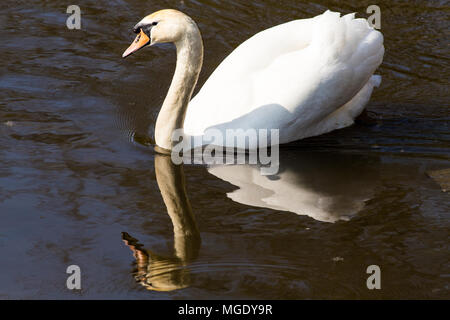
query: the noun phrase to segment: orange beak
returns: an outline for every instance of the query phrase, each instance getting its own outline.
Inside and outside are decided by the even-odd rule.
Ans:
[[[126,50],[123,54],[122,57],[125,58],[130,55],[142,48],[150,43],[150,40],[148,36],[141,30],[133,42]]]

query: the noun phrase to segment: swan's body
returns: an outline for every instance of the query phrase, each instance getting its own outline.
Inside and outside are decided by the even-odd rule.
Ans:
[[[203,136],[208,129],[218,129],[223,132],[227,129],[279,129],[279,143],[286,143],[307,137],[318,135],[351,125],[355,117],[359,115],[370,98],[374,86],[378,86],[382,78],[373,74],[382,61],[384,52],[382,34],[371,27],[365,19],[355,19],[353,13],[342,17],[338,13],[328,11],[314,18],[292,21],[263,31],[250,38],[233,51],[216,69],[196,96],[190,101],[202,64],[203,46],[199,30],[191,18],[175,10],[164,10],[144,18],[136,28],[160,21],[150,32],[151,43],[164,42],[174,42],[177,48],[177,65],[173,81],[157,120],[155,135],[157,145],[166,149],[172,149],[171,135],[174,130],[182,128],[187,136]],[[255,144],[247,148],[257,148]]]

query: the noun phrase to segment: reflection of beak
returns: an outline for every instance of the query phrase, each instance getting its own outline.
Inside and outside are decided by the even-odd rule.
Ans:
[[[136,38],[133,42],[127,49],[123,54],[122,57],[125,58],[130,55],[142,48],[150,43],[150,40],[148,36],[141,30],[139,34],[138,34]]]

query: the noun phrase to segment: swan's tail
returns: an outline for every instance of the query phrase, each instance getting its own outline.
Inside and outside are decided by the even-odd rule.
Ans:
[[[379,87],[381,83],[382,79],[383,78],[379,75],[373,75],[372,77],[371,75],[370,81],[369,79],[371,85],[373,86],[371,87]]]
[[[312,45],[317,46],[323,52],[327,53],[329,59],[345,62],[351,62],[353,65],[364,64],[365,67],[369,66],[372,70],[372,74],[381,63],[384,55],[383,37],[382,33],[371,27],[366,19],[360,18],[355,18],[355,12],[341,17],[340,12],[331,12],[329,10],[317,17],[317,21],[313,32]],[[330,51],[330,47],[334,49]]]
[[[339,109],[335,111],[332,115],[334,118],[337,125],[336,129],[343,128],[353,124],[355,118],[359,116],[362,112],[369,101],[374,87],[378,87],[381,83],[381,75],[372,75],[368,82],[366,84],[352,99]]]

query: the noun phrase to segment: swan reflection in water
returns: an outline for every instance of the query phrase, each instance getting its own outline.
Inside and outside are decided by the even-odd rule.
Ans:
[[[316,220],[331,223],[341,220],[346,221],[363,209],[367,200],[373,198],[378,181],[377,159],[360,155],[331,152],[310,152],[300,150],[280,153],[280,170],[276,176],[262,176],[259,165],[218,165],[207,167],[209,173],[239,188],[226,195],[232,200],[249,206],[269,208],[279,211],[287,211],[302,215],[306,215]],[[169,156],[157,155],[155,159],[155,169],[157,182],[169,215],[173,224],[175,257],[163,257],[143,248],[141,244],[127,233],[123,233],[123,240],[133,252],[137,265],[135,279],[149,290],[170,291],[188,287],[190,283],[189,264],[197,257],[200,247],[201,239],[186,192],[183,167],[174,165]]]
[[[378,179],[376,159],[356,154],[349,154],[334,152],[313,152],[300,150],[296,151],[291,150],[281,153],[280,149],[280,167],[277,175],[269,176],[261,175],[259,166],[243,165],[220,165],[208,167],[208,172],[221,179],[239,188],[227,194],[229,198],[236,202],[251,206],[268,208],[280,211],[287,211],[302,215],[306,215],[316,220],[333,223],[342,220],[347,220],[364,208],[366,201],[372,198]]]
[[[201,241],[200,236],[187,194],[186,193],[184,174],[182,165],[177,166],[172,163],[170,156],[160,155],[156,155],[155,160],[155,170],[157,182],[169,215],[173,225],[175,257],[163,257],[143,248],[139,242],[127,233],[123,233],[122,237],[126,245],[131,249],[136,260],[137,270],[134,274],[137,281],[149,290],[164,291],[171,291],[184,288],[189,286],[190,280],[189,270],[185,267],[198,256]]]

